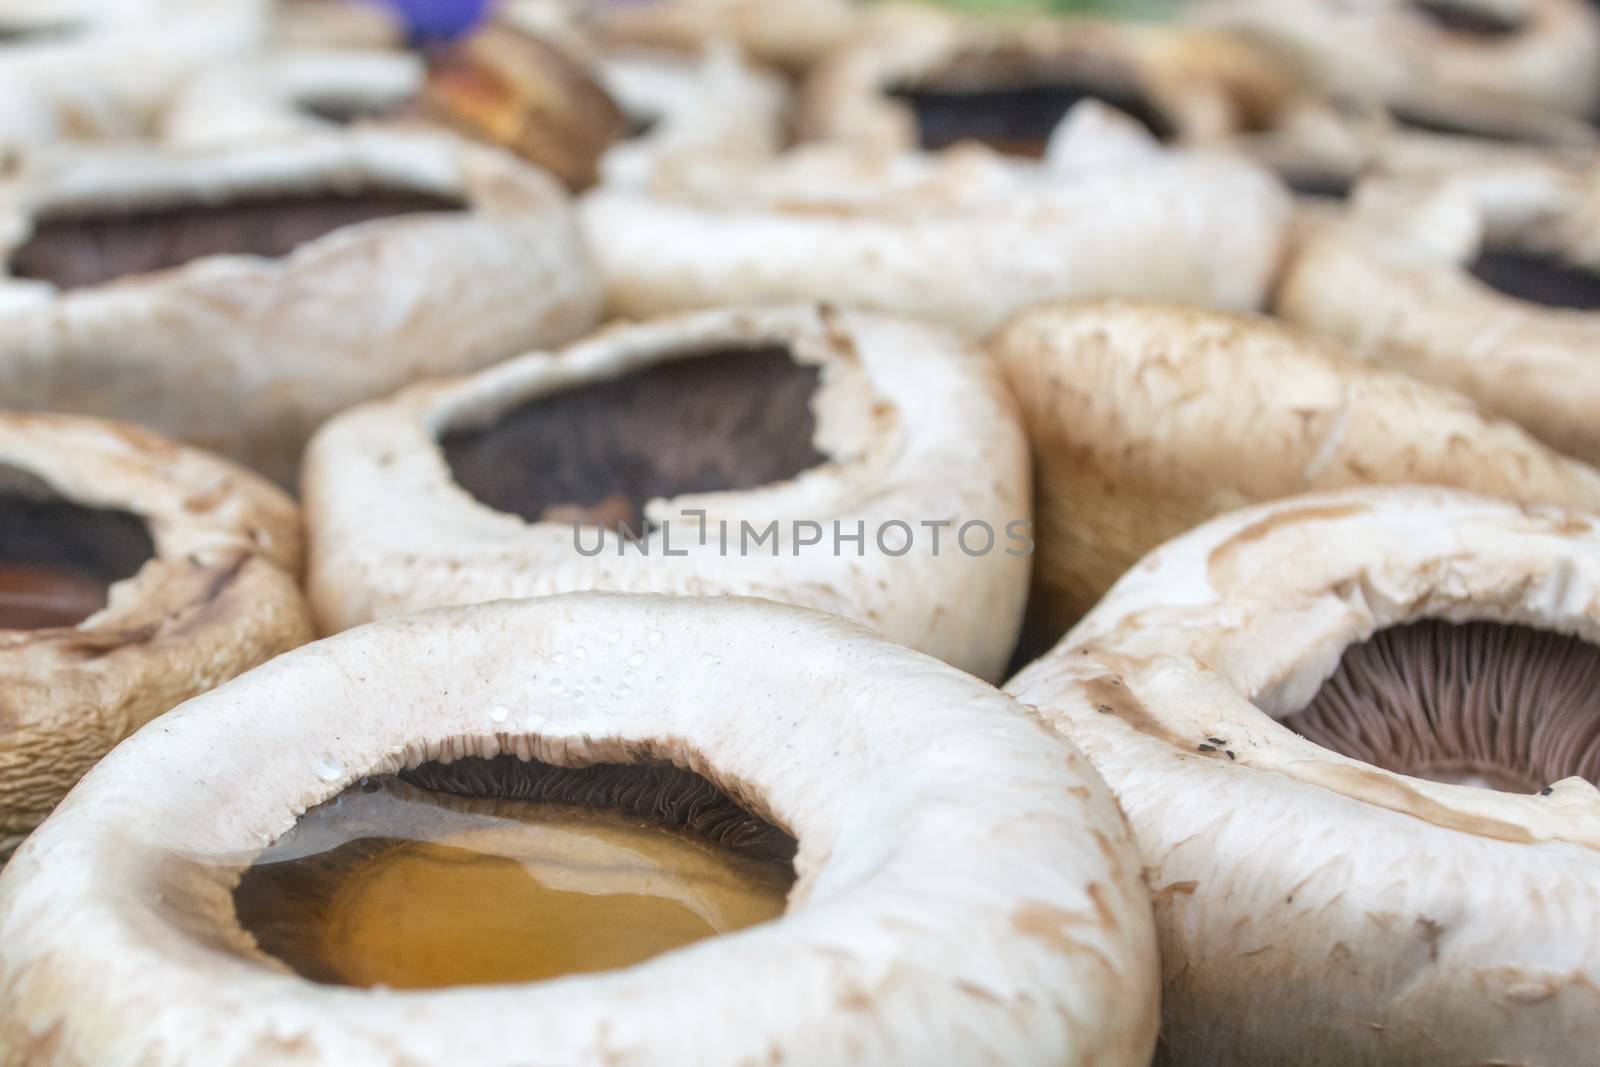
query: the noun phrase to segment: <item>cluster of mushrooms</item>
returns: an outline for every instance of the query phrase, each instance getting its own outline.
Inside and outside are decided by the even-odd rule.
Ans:
[[[1600,1058],[1600,11],[1586,0],[1189,0],[1166,22],[974,14],[884,0],[0,0],[0,1067],[555,1065],[1584,1067]]]

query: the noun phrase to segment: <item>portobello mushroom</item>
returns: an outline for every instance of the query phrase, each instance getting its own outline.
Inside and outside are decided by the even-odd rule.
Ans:
[[[1052,146],[1049,163],[1005,158],[972,144],[933,154],[875,155],[832,144],[802,147],[762,165],[711,167],[651,189],[597,188],[582,199],[579,213],[614,315],[638,317],[687,308],[813,299],[939,320],[974,334],[987,333],[1024,306],[1059,297],[1129,296],[1248,309],[1259,306],[1280,256],[1290,216],[1289,196],[1266,171],[1231,156],[1164,150],[1092,100],[1078,106]]]
[[[597,310],[596,287],[561,190],[549,178],[501,153],[437,134],[357,129],[202,150],[88,147],[39,156],[1,188],[0,249],[10,274],[0,280],[0,391],[11,406],[127,417],[236,459],[282,481],[292,478],[302,444],[316,424],[343,407],[429,375],[473,369],[536,345],[563,341],[590,327]]]
[[[1460,395],[1354,359],[1336,347],[1265,319],[1171,306],[1108,301],[1040,307],[1020,315],[988,342],[1021,406],[1034,454],[1038,546],[1024,652],[1047,649],[1150,549],[1222,511],[1300,493],[1368,484],[1431,484],[1600,512],[1600,473],[1539,443],[1514,425],[1487,415]]]
[[[173,706],[313,637],[310,618],[298,586],[301,552],[298,511],[284,494],[239,468],[120,423],[66,416],[0,413],[0,862],[44,818],[79,777],[123,738]]]
[[[1288,265],[1276,301],[1283,317],[1338,341],[1355,354],[1462,392],[1490,411],[1513,420],[1551,446],[1591,463],[1600,462],[1600,431],[1592,414],[1600,403],[1600,360],[1595,353],[1600,337],[1600,249],[1592,238],[1596,215],[1586,176],[1546,167],[1506,167],[1424,178],[1396,179],[1369,185],[1348,218],[1320,229],[1306,240]]]
[[[932,8],[888,9],[897,19],[832,51],[807,81],[801,132],[810,139],[845,141],[867,151],[935,150],[972,140],[1009,154],[1043,157],[1052,133],[1077,103],[1091,98],[1134,118],[1158,141],[1204,143],[1264,126],[1295,89],[1288,71],[1242,42],[1210,31],[1063,17],[999,18],[950,14]]]
[[[560,351],[530,354],[468,377],[421,385],[332,419],[309,448],[302,480],[312,558],[308,589],[325,632],[433,606],[588,589],[762,596],[844,614],[984,678],[999,678],[1015,642],[1026,593],[1031,538],[1026,443],[998,369],[950,332],[926,324],[816,305],[694,313],[610,328]]]
[[[0,1046],[34,1067],[118,1067],[155,1058],[170,1067],[231,1067],[291,1056],[306,1065],[597,1063],[913,1067],[992,1060],[1022,1067],[1147,1064],[1155,1037],[1157,966],[1149,906],[1130,836],[1108,792],[1073,747],[985,684],[841,619],[763,601],[586,594],[454,609],[371,624],[290,654],[186,705],[116,749],[0,872]],[[634,962],[607,955],[620,910],[720,915],[690,897],[708,863],[738,869],[740,859],[788,869],[781,915]],[[398,847],[389,821],[321,866],[334,880],[277,873],[270,917],[248,882],[331,843],[329,804],[352,808],[347,830],[389,792],[415,804]],[[496,970],[504,955],[429,954],[414,947],[439,928],[494,932],[545,952],[575,945],[583,958],[540,981]],[[274,957],[291,915],[331,933],[319,958],[364,968],[320,973],[304,956]],[[662,852],[702,849],[696,870],[640,879],[649,851],[621,847],[653,833]],[[362,914],[409,919],[402,956],[364,951]],[[544,910],[558,903],[582,908],[579,927],[551,928]],[[271,917],[274,934],[265,940],[247,924]],[[574,804],[606,833],[587,836]]]
[[[1111,784],[1134,828],[1155,902],[1163,968],[1163,1065],[1307,1064],[1584,1063],[1600,1038],[1600,713],[1600,539],[1593,514],[1510,503],[1438,488],[1394,487],[1297,497],[1220,516],[1149,554],[1052,652],[1008,683],[1007,690],[1072,736]]]

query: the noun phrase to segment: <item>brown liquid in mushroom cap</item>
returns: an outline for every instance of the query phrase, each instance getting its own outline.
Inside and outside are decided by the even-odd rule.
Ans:
[[[809,407],[820,377],[816,367],[796,363],[783,348],[725,351],[668,360],[622,377],[543,396],[522,405],[486,429],[451,433],[441,442],[456,482],[488,506],[534,521],[582,522],[641,531],[643,506],[651,498],[703,492],[750,489],[789,479],[825,461],[811,443],[816,426]]]
[[[1284,724],[1317,744],[1387,770],[1441,781],[1477,784],[1515,792],[1535,792],[1548,783],[1575,776],[1600,784],[1600,648],[1576,638],[1523,626],[1481,622],[1457,624],[1430,620],[1387,629],[1346,651],[1337,670],[1305,709],[1287,718]]]
[[[132,576],[155,552],[145,524],[131,514],[86,508],[59,501],[46,501],[19,494],[0,493],[0,631],[73,626],[105,606],[110,584]]]
[[[793,880],[794,839],[746,811],[704,778],[664,765],[616,765],[564,768],[503,757],[424,765],[394,778],[370,779],[303,817],[298,827],[245,872],[234,894],[238,917],[263,950],[312,980],[335,984],[408,988],[531,981],[629,966],[663,952],[777,917]]]
[[[10,268],[15,276],[49,281],[63,288],[97,285],[125,276],[171,268],[208,255],[235,254],[273,257],[287,255],[299,246],[341,228],[363,222],[410,213],[461,210],[458,201],[418,192],[376,191],[361,195],[322,194],[239,200],[221,205],[204,205],[92,215],[84,213],[43,219],[31,238],[11,257]]]
[[[1564,262],[1557,257],[1517,251],[1499,251],[1490,249],[1478,257],[1471,266],[1472,275],[1499,292],[1517,299],[1553,308],[1587,311],[1600,310],[1600,275],[1592,270]]]

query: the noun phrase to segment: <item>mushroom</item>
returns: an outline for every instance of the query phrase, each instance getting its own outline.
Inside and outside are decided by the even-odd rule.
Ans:
[[[1353,360],[1337,348],[1263,319],[1160,305],[1111,301],[1043,306],[1020,315],[988,342],[1020,403],[1034,452],[1038,544],[1025,645],[1036,651],[1054,643],[1146,551],[1221,511],[1299,493],[1373,483],[1423,483],[1600,512],[1600,472],[1548,449],[1511,424],[1489,417],[1456,393]]]
[[[538,344],[565,340],[587,329],[596,314],[596,287],[561,191],[547,177],[502,154],[442,135],[360,129],[205,150],[88,147],[39,156],[0,190],[0,244],[12,277],[0,279],[0,393],[15,407],[86,412],[132,419],[246,462],[280,480],[291,478],[302,443],[319,421],[341,408],[429,375],[473,369]]]
[[[999,678],[1014,645],[1026,595],[1031,542],[1026,443],[999,371],[947,330],[916,322],[814,305],[694,313],[610,328],[558,352],[533,353],[465,378],[419,385],[331,420],[309,446],[302,479],[311,556],[308,590],[323,632],[429,607],[587,589],[760,596],[816,607],[863,621],[902,642],[985,678]]]
[[[1010,154],[1042,157],[1053,132],[1078,101],[1096,99],[1132,117],[1159,141],[1205,142],[1264,125],[1294,91],[1293,80],[1279,65],[1241,42],[1202,30],[1049,16],[1003,19],[952,15],[932,8],[889,9],[900,16],[871,34],[859,35],[821,61],[808,81],[801,129],[808,138],[845,141],[872,151],[936,150],[971,139]]]
[[[188,0],[69,6],[52,1],[0,6],[0,173],[26,153],[62,140],[124,139],[150,136],[158,128],[160,112],[187,79],[214,62],[236,60],[258,46],[268,31],[257,3],[232,1],[198,5]]]
[[[1459,390],[1490,411],[1516,421],[1547,444],[1592,463],[1600,462],[1600,432],[1592,415],[1600,401],[1600,378],[1593,349],[1600,341],[1600,248],[1592,236],[1597,219],[1590,174],[1574,175],[1556,169],[1522,167],[1380,182],[1367,186],[1350,216],[1311,235],[1288,265],[1276,301],[1281,316],[1341,342],[1357,355]]]
[[[696,55],[710,42],[727,39],[756,62],[798,73],[804,71],[830,50],[874,24],[880,17],[869,5],[859,5],[852,0],[657,0],[649,4],[590,5],[582,13],[594,37],[610,46],[657,49]],[[511,6],[536,7],[541,0],[509,0]],[[890,22],[898,21],[897,11],[889,15]]]
[[[1154,898],[1163,964],[1163,1064],[1585,1063],[1600,1037],[1600,715],[1600,539],[1593,516],[1426,488],[1372,488],[1295,498],[1224,515],[1157,549],[1123,579],[1061,645],[1006,686],[1075,740],[1113,787],[1134,829]]]
[[[988,686],[840,619],[763,601],[588,594],[466,607],[372,624],[297,651],[190,703],[117,748],[0,874],[0,1046],[38,1067],[114,1067],[141,1062],[219,1067],[276,1060],[354,1067],[396,1063],[798,1065],[1145,1065],[1155,1040],[1157,964],[1148,903],[1130,837],[1106,789],[1071,746]],[[772,919],[689,944],[679,928],[637,921],[653,913],[684,921],[691,939],[734,917],[705,879],[773,900],[741,916]],[[638,872],[699,851],[687,869]],[[434,953],[441,931],[462,949]],[[561,929],[547,922],[554,908],[573,918]]]
[[[180,702],[312,637],[311,621],[297,584],[301,549],[297,510],[281,492],[236,467],[123,424],[67,416],[0,413],[0,863],[95,761],[126,735]]]
[[[393,5],[382,0],[274,0],[273,41],[277,46],[295,49],[362,49],[397,48],[405,42],[406,29]]]
[[[1064,296],[1133,296],[1242,308],[1257,307],[1278,261],[1290,212],[1287,194],[1267,172],[1230,156],[1163,150],[1093,101],[1080,105],[1053,142],[1051,165],[1005,158],[973,144],[934,154],[870,155],[827,144],[803,147],[765,164],[709,168],[647,190],[598,188],[580,201],[580,218],[604,281],[608,306],[614,314],[636,317],[685,308],[816,299],[945,321],[973,334],[987,333],[1024,306]]]
[[[1235,33],[1279,51],[1323,91],[1351,99],[1379,101],[1423,125],[1454,125],[1500,108],[1506,117],[1546,111],[1586,121],[1600,96],[1600,18],[1587,0],[1365,0],[1359,4],[1337,0],[1204,0],[1189,7],[1192,21]]]
[[[712,47],[698,60],[625,51],[599,54],[595,59],[602,81],[629,121],[632,133],[609,146],[599,161],[600,180],[607,185],[649,186],[663,170],[723,166],[774,157],[784,143],[788,92],[782,80],[767,71],[751,66],[732,48]]]

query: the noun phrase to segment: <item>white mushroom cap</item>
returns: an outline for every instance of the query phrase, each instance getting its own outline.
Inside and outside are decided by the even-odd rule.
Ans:
[[[16,43],[0,43],[0,164],[58,141],[145,137],[153,134],[160,112],[188,79],[215,62],[233,60],[257,47],[267,32],[255,4],[229,3],[213,7],[209,16],[171,15],[154,22],[145,20],[113,21],[96,32],[89,31]],[[61,6],[48,1],[39,8],[59,12]],[[6,25],[5,13],[0,11],[0,28]]]
[[[374,624],[306,647],[192,702],[117,748],[0,873],[0,1044],[39,1067],[124,1067],[151,1062],[218,1067],[275,1060],[357,1067],[411,1063],[529,1064],[876,1065],[997,1062],[1015,1066],[1145,1065],[1154,1046],[1156,965],[1147,897],[1121,815],[1080,755],[988,686],[842,620],[765,602],[587,594],[444,611]],[[564,765],[661,759],[698,773],[798,838],[797,879],[784,917],[619,970],[534,983],[416,993],[313,985],[261,956],[233,918],[233,868],[359,777],[432,760],[503,753]],[[610,695],[634,654],[647,655],[650,700]],[[555,661],[580,649],[607,687],[591,695]]]
[[[1278,261],[1290,212],[1288,196],[1268,173],[1235,158],[1157,150],[1131,154],[1122,144],[1108,156],[1103,124],[1083,123],[1070,143],[1052,148],[1052,166],[1005,159],[973,145],[934,155],[866,156],[828,145],[802,149],[762,167],[728,168],[717,181],[651,192],[597,188],[580,201],[580,218],[604,280],[608,305],[615,314],[638,316],[691,307],[815,299],[937,319],[975,333],[988,332],[1023,307],[1058,296],[1131,296],[1242,308],[1258,307]]]
[[[889,95],[896,88],[940,83],[941,73],[977,88],[1034,81],[1074,80],[1144,97],[1170,122],[1178,139],[1205,143],[1259,122],[1293,93],[1294,81],[1279,63],[1239,40],[1203,29],[1056,16],[1001,18],[959,14],[936,8],[890,5],[874,22],[872,32],[859,34],[827,56],[806,81],[801,127],[808,139],[845,141],[866,150],[885,152],[914,150],[921,141],[913,107]]]
[[[698,59],[625,51],[600,54],[595,61],[604,86],[628,116],[651,124],[644,133],[612,145],[599,162],[602,184],[648,186],[663,168],[687,168],[769,158],[782,146],[789,95],[785,84],[772,73],[750,66],[732,47],[712,46]]]
[[[1113,582],[1151,548],[1221,511],[1300,493],[1366,484],[1431,484],[1600,512],[1600,472],[1545,448],[1513,424],[1489,418],[1461,395],[1353,360],[1336,347],[1267,320],[1197,309],[1107,301],[1044,306],[1020,315],[988,342],[1018,398],[1034,451],[1039,550],[1035,560],[1033,613],[1056,622],[1056,636],[1088,610]]]
[[[939,327],[865,313],[799,306],[689,314],[609,329],[556,353],[533,353],[464,379],[419,385],[388,400],[348,411],[325,426],[309,447],[302,480],[311,547],[310,594],[325,631],[434,606],[588,589],[760,596],[827,610],[870,624],[895,639],[986,678],[999,677],[1015,643],[1029,581],[1026,530],[1010,524],[1031,520],[1026,442],[999,372],[981,353]],[[648,534],[646,555],[609,532],[599,554],[592,554],[597,534],[568,522],[529,522],[481,503],[455,482],[438,441],[448,430],[484,427],[528,400],[690,355],[785,345],[797,361],[821,366],[814,445],[830,461],[789,481],[746,491],[689,495],[647,503],[645,517],[666,527]],[[981,528],[969,530],[966,552],[958,540],[962,524],[987,523],[995,539],[985,552]],[[744,521],[757,535],[774,522],[777,539],[740,545]],[[848,542],[835,552],[834,524],[847,535],[865,530],[860,552]],[[822,529],[820,545],[801,546],[802,521]],[[704,544],[699,519],[685,517],[686,508],[706,510]],[[730,535],[724,552],[719,532],[724,521]],[[925,522],[951,523],[934,532]]]
[[[1498,293],[1468,271],[1481,252],[1498,247],[1567,257],[1577,264],[1600,265],[1600,243],[1594,238],[1599,203],[1592,192],[1592,171],[1578,176],[1554,168],[1508,167],[1437,177],[1381,182],[1365,187],[1352,214],[1311,234],[1289,264],[1277,296],[1278,312],[1288,319],[1339,340],[1354,353],[1465,393],[1486,409],[1516,421],[1550,445],[1592,463],[1600,462],[1600,431],[1592,414],[1600,407],[1599,314],[1548,308]]]
[[[1577,777],[1554,784],[1549,795],[1517,795],[1399,775],[1319,747],[1275,721],[1303,707],[1338,664],[1344,649],[1383,628],[1421,618],[1515,622],[1600,640],[1600,537],[1594,519],[1552,508],[1523,507],[1441,489],[1362,489],[1291,499],[1219,517],[1152,553],[1053,651],[1006,686],[1078,742],[1115,790],[1135,829],[1156,903],[1165,975],[1163,1033],[1174,1063],[1578,1063],[1600,1042],[1600,794]]]
[[[238,143],[323,129],[330,124],[316,113],[320,110],[345,111],[358,115],[392,110],[413,99],[423,86],[426,66],[418,55],[403,51],[298,49],[269,52],[261,56],[219,66],[193,79],[166,108],[160,118],[160,136],[168,142],[190,145]]]
[[[89,767],[118,741],[170,707],[312,637],[310,617],[298,587],[301,552],[298,509],[282,492],[239,468],[122,424],[65,416],[0,413],[0,489],[32,495],[46,493],[78,505],[133,513],[147,525],[156,553],[134,576],[112,585],[107,606],[74,627],[18,631],[0,629],[0,860],[5,856]]]
[[[97,214],[266,196],[398,189],[461,199],[464,211],[383,219],[344,228],[306,243],[287,257],[209,256],[169,270],[61,292],[39,282],[0,279],[0,391],[13,406],[112,415],[133,419],[248,463],[282,480],[291,477],[305,437],[334,411],[426,376],[473,369],[536,345],[565,341],[589,328],[597,311],[597,289],[562,190],[543,174],[505,154],[444,135],[363,129],[197,151],[150,148],[88,148],[36,156],[22,174],[0,188],[0,254],[15,251],[41,217]]]
[[[1190,17],[1198,22],[1237,32],[1280,49],[1329,92],[1403,105],[1457,107],[1482,101],[1520,104],[1586,118],[1600,96],[1600,21],[1588,0],[1462,0],[1449,6],[1508,21],[1514,28],[1503,36],[1457,32],[1431,15],[1415,0],[1202,0],[1190,6]]]

